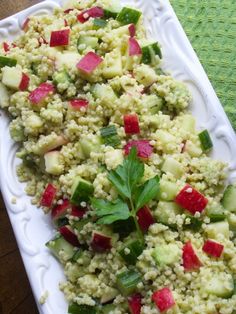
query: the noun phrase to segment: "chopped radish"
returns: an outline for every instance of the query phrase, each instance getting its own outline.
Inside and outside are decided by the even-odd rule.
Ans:
[[[150,226],[151,225],[155,223],[155,222],[154,218],[150,210],[147,206],[142,207],[144,208],[139,209],[137,213],[138,221],[139,225],[143,232],[149,231],[148,230]]]
[[[129,297],[128,299],[128,303],[131,314],[139,314],[141,313],[141,309],[142,305],[141,302],[142,298],[141,294],[138,293],[134,295]]]
[[[135,24],[130,24],[129,29],[128,27],[129,31],[130,37],[134,37],[136,34],[136,29]]]
[[[5,52],[6,52],[10,51],[10,47],[8,43],[4,42],[3,43],[3,48]]]
[[[66,14],[67,14],[74,10],[73,8],[68,8],[70,9],[67,9],[63,12]]]
[[[143,158],[149,158],[151,155],[153,151],[153,147],[150,144],[148,140],[130,140],[124,147],[125,156],[126,155],[128,155],[132,147],[136,147],[137,151],[137,153],[138,157]]]
[[[142,50],[138,42],[135,38],[131,37],[129,39],[129,56],[140,55],[142,54]]]
[[[186,271],[197,270],[202,266],[202,264],[195,252],[190,241],[183,246],[182,252],[183,264],[184,268]]]
[[[15,48],[18,46],[14,43],[12,43],[12,47]]]
[[[60,228],[59,229],[60,234],[64,237],[65,240],[74,246],[78,247],[80,245],[77,237],[75,233],[74,233],[69,225],[65,226],[63,226]]]
[[[221,256],[224,249],[224,245],[221,244],[211,240],[206,240],[204,244],[202,250],[206,253],[214,257],[219,258]]]
[[[92,249],[97,252],[104,252],[111,249],[112,248],[111,241],[111,237],[105,235],[99,232],[95,231],[93,233],[91,244]]]
[[[137,115],[135,114],[126,114],[128,115],[124,115],[124,123],[125,133],[128,134],[138,134],[140,133],[139,120]]]
[[[77,65],[77,68],[82,71],[88,74],[89,74],[95,70],[95,69],[103,60],[100,56],[93,52],[89,52],[81,59]]]
[[[188,184],[186,184],[184,188],[179,192],[175,199],[175,202],[181,206],[183,208],[187,210],[194,215],[196,212],[200,212],[200,213],[204,210],[207,205],[208,201],[203,195]]]
[[[94,7],[84,11],[77,16],[77,20],[81,23],[85,23],[88,19],[92,17],[95,18],[99,18],[104,16],[104,10],[102,8],[98,7]]]
[[[40,206],[51,207],[55,198],[57,191],[56,187],[50,183],[49,183],[45,189],[42,195],[40,204],[42,205]]]
[[[62,204],[59,204],[52,208],[51,215],[53,220],[55,221],[59,219],[60,218],[64,217],[68,212],[68,210],[71,206],[70,202],[68,202],[70,201],[66,199],[64,200],[63,200]]]
[[[49,94],[54,92],[55,91],[54,86],[50,83],[43,83],[36,88],[36,89],[31,92],[29,96],[29,100],[34,104],[38,104],[46,98]]]
[[[22,29],[26,32],[28,28],[30,20],[30,18],[27,18],[24,22],[22,26]]]
[[[73,110],[79,110],[83,107],[87,107],[89,103],[88,100],[82,99],[75,99],[70,101],[70,105]]]
[[[52,30],[50,41],[50,47],[65,46],[69,44],[69,39],[70,29],[63,29],[65,30],[53,31]]]
[[[163,312],[168,310],[174,306],[175,306],[175,301],[172,293],[170,289],[168,288],[165,288],[155,291],[152,296],[152,301],[154,301],[156,305],[160,312]]]
[[[20,83],[19,88],[21,91],[24,91],[28,88],[30,80],[29,76],[24,73],[22,73],[22,78]]]
[[[82,208],[72,205],[72,207],[70,215],[75,217],[82,218],[83,218],[86,212],[86,208]]]

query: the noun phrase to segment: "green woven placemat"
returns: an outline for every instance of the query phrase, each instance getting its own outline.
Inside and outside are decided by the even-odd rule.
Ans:
[[[220,100],[235,130],[236,130],[236,0],[170,0],[181,23],[190,41],[207,73],[210,80],[213,85]]]

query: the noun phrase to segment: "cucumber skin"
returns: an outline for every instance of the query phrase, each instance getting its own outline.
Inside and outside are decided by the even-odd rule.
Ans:
[[[0,68],[7,66],[12,67],[16,66],[17,62],[17,60],[10,58],[2,56],[0,56]]]
[[[213,146],[213,143],[209,134],[207,130],[206,130],[202,131],[202,132],[198,134],[199,139],[201,143],[202,150],[205,152],[207,152],[211,150]]]
[[[83,201],[88,201],[90,196],[93,194],[94,190],[94,189],[93,185],[89,182],[80,178],[78,178],[74,183],[72,190],[71,203],[78,205]]]
[[[69,305],[68,310],[68,314],[95,314],[97,313],[96,308],[91,306],[85,305],[79,305],[75,303],[73,303]]]
[[[236,201],[235,203],[236,195],[236,186],[234,185],[228,185],[225,191],[221,202],[224,208],[229,211],[232,212],[236,212]]]
[[[141,12],[130,8],[124,7],[123,8],[116,18],[116,20],[120,22],[120,23],[124,25],[131,24],[137,24],[139,20],[139,19],[142,14]]]

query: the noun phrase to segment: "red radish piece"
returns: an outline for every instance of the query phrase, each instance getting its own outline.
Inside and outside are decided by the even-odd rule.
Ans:
[[[3,43],[3,48],[5,52],[9,52],[10,51],[10,47],[8,43],[4,42]]]
[[[51,207],[55,198],[57,191],[56,187],[49,183],[45,189],[43,193],[41,198],[40,205],[46,207]]]
[[[27,18],[24,22],[22,26],[22,29],[26,32],[28,28],[30,20],[30,18]]]
[[[93,52],[89,52],[81,59],[77,65],[77,68],[83,72],[89,74],[95,70],[95,69],[103,60],[100,56]]]
[[[224,245],[221,244],[211,240],[206,240],[203,246],[202,250],[209,255],[213,256],[214,257],[219,258],[221,256],[224,249]]]
[[[183,246],[182,252],[183,264],[185,271],[187,271],[198,270],[202,265],[202,264],[195,252],[190,241]]]
[[[142,305],[141,302],[142,298],[141,294],[138,293],[134,295],[129,297],[128,299],[128,303],[131,314],[139,314],[141,313],[141,309]]]
[[[65,46],[69,44],[69,39],[70,29],[63,29],[65,30],[53,31],[52,30],[50,41],[50,47]]]
[[[29,85],[30,80],[29,76],[24,73],[22,73],[22,78],[19,86],[19,90],[23,91],[27,90],[27,89]]]
[[[68,212],[68,210],[71,206],[70,202],[68,202],[70,201],[66,199],[64,200],[63,200],[62,204],[59,204],[52,208],[51,215],[53,220],[55,221],[59,219],[60,218],[64,217]]]
[[[12,43],[12,47],[15,48],[18,46],[14,43]]]
[[[53,85],[49,83],[43,83],[40,85],[34,90],[30,93],[29,98],[30,102],[36,105],[38,104],[46,98],[49,94],[54,92],[55,90]]]
[[[138,134],[140,133],[139,120],[137,115],[135,114],[127,114],[126,116],[125,114],[123,118],[124,122],[125,133],[130,135],[133,134]]]
[[[137,151],[137,153],[138,157],[142,158],[146,158],[145,159],[150,157],[153,151],[153,147],[150,144],[148,140],[130,140],[124,147],[125,156],[126,155],[128,155],[132,147],[136,147]]]
[[[135,24],[130,24],[129,29],[128,27],[129,31],[130,37],[134,37],[136,34],[136,29]]]
[[[129,37],[129,56],[141,55],[142,54],[142,50],[138,42],[135,38],[131,37],[130,39]]]
[[[99,18],[104,16],[104,10],[102,8],[98,7],[94,7],[84,11],[77,16],[77,20],[81,23],[84,23],[92,17],[95,18]]]
[[[138,221],[139,225],[143,232],[149,231],[148,230],[150,226],[151,225],[155,223],[155,222],[154,218],[150,210],[147,206],[142,207],[144,208],[139,209],[137,213]]]
[[[59,228],[60,235],[61,234],[64,238],[65,240],[74,246],[79,247],[79,245],[80,245],[77,237],[68,224],[67,226],[63,226]]]
[[[97,252],[102,252],[100,253],[110,250],[112,248],[111,241],[111,237],[105,235],[99,232],[95,231],[93,234],[91,244],[92,249]]]
[[[83,218],[86,212],[86,208],[80,208],[76,206],[73,205],[71,211],[70,215],[75,217],[82,218]]]
[[[70,103],[71,108],[75,110],[79,110],[83,107],[87,107],[89,103],[88,100],[82,99],[73,99],[75,100],[71,100]]]
[[[66,14],[68,14],[75,9],[71,8],[68,8],[70,9],[67,9],[63,12]]]
[[[170,289],[168,288],[165,288],[155,291],[152,296],[152,301],[154,301],[156,305],[160,312],[164,312],[175,306],[175,301],[172,293]]]
[[[179,192],[175,199],[175,202],[181,206],[183,208],[187,210],[194,215],[196,212],[200,212],[200,213],[204,210],[207,205],[208,201],[203,195],[188,184],[186,184],[184,188]]]

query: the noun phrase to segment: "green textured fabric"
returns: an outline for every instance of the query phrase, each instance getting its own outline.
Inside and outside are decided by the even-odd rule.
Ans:
[[[178,17],[200,60],[206,71],[211,82],[214,87],[219,98],[235,130],[236,130],[236,0],[170,0]]]

